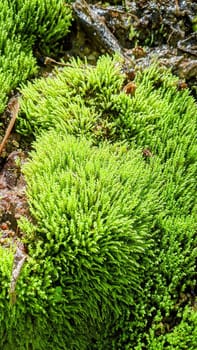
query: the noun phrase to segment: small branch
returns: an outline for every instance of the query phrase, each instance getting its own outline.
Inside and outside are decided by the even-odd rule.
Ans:
[[[14,304],[16,301],[16,293],[15,288],[16,290],[16,284],[20,274],[22,268],[27,258],[27,254],[24,246],[23,243],[18,242],[18,247],[17,245],[16,251],[14,257],[12,272],[11,280],[10,285],[10,289],[9,291],[11,304]]]
[[[49,57],[45,57],[44,64],[47,65],[51,65],[66,66],[71,66],[71,65],[61,62],[55,60]]]
[[[6,109],[10,112],[11,116],[11,119],[8,126],[4,137],[0,145],[0,155],[2,152],[3,148],[4,148],[7,141],[9,137],[16,120],[18,114],[19,108],[19,103],[17,98],[15,97],[13,98],[12,98],[8,104],[8,108]]]

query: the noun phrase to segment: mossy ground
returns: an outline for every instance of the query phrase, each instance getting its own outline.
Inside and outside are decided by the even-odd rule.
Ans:
[[[197,170],[196,147],[197,111],[195,102],[187,89],[179,91],[177,87],[177,79],[167,70],[156,65],[136,75],[134,92],[128,94],[125,86],[128,82],[122,70],[121,60],[117,57],[102,56],[95,67],[79,60],[71,60],[65,68],[57,69],[50,77],[37,79],[22,86],[20,103],[21,109],[17,124],[17,131],[35,138],[30,158],[24,169],[27,185],[27,192],[30,214],[19,221],[23,244],[27,247],[28,256],[16,284],[16,303],[10,303],[9,291],[15,248],[0,247],[0,309],[0,347],[6,350],[79,349],[118,350],[195,349],[197,341],[196,282],[196,230],[196,178]],[[53,9],[62,9],[61,2],[52,1]]]

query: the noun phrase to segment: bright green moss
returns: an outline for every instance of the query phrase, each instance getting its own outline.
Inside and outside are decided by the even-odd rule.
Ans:
[[[194,32],[197,32],[197,16],[195,16],[192,21],[192,28]]]
[[[98,139],[103,139],[106,132],[109,132],[109,138],[113,135],[116,125],[114,121],[115,117],[115,113],[113,113],[114,104],[116,96],[119,96],[123,84],[124,78],[120,71],[121,66],[116,57],[113,61],[110,57],[102,57],[98,62],[96,68],[83,63],[79,60],[72,60],[71,65],[62,70],[56,72],[58,75],[43,79],[36,79],[33,84],[30,83],[22,89],[23,98],[21,101],[21,116],[19,119],[18,131],[24,134],[33,133],[39,133],[40,130],[47,129],[52,126],[65,125],[69,133],[77,135],[83,134],[88,135],[94,133]],[[126,94],[122,94],[123,100]],[[119,113],[116,113],[117,118]]]
[[[1,17],[0,21],[4,22],[3,27],[6,31],[9,37],[11,36],[14,40],[14,35],[17,34],[21,36],[21,41],[31,43],[31,45],[36,43],[40,48],[44,46],[49,47],[55,43],[60,39],[67,34],[71,19],[71,11],[70,9],[63,0],[32,0],[31,2],[27,0],[18,0],[10,1],[6,0],[1,5]]]
[[[25,169],[31,213],[38,224],[34,228],[30,224],[30,230],[41,239],[40,244],[46,245],[48,249],[36,252],[34,244],[35,240],[33,235],[32,239],[33,249],[31,255],[38,256],[48,254],[58,254],[63,248],[63,254],[68,254],[72,260],[77,254],[83,254],[82,249],[87,256],[101,253],[103,257],[107,252],[105,242],[111,241],[111,255],[118,253],[118,248],[123,243],[122,249],[127,251],[126,246],[133,242],[134,251],[141,252],[141,240],[149,232],[146,228],[146,222],[152,222],[152,215],[149,208],[143,201],[150,201],[149,205],[154,209],[159,204],[151,203],[153,199],[151,185],[155,181],[151,174],[151,169],[144,161],[141,154],[126,150],[126,146],[109,146],[91,147],[91,143],[84,139],[78,141],[73,137],[57,130],[46,134],[35,143],[36,151],[31,162],[26,165]],[[146,187],[146,183],[150,183],[149,192]],[[132,216],[133,210],[136,215],[136,220]],[[67,235],[73,238],[65,241]],[[157,183],[152,187],[158,187]],[[105,251],[102,252],[101,245]],[[125,247],[123,242],[127,242]],[[139,242],[139,251],[137,246]]]
[[[55,43],[67,34],[71,19],[71,9],[61,0],[35,0],[31,1],[27,0],[17,0],[9,1],[7,0],[0,3],[0,80],[1,84],[0,109],[1,114],[5,108],[5,104],[7,100],[7,95],[20,84],[37,72],[36,60],[33,56],[33,50],[38,49],[45,53],[49,53],[51,46],[54,50]]]
[[[133,300],[132,307],[121,308],[121,314],[109,322],[103,322],[103,328],[95,334],[89,348],[98,350],[109,349],[151,349],[154,344],[161,348],[166,341],[169,331],[168,325],[175,319],[172,332],[175,336],[174,343],[178,347],[182,341],[176,330],[185,322],[180,314],[184,306],[180,301],[181,295],[187,295],[186,304],[191,305],[192,300],[191,296],[196,287],[196,260],[197,256],[196,215],[196,190],[197,158],[196,154],[197,114],[196,105],[188,90],[178,91],[177,80],[168,70],[154,66],[137,75],[136,80],[137,89],[134,96],[126,95],[123,89],[125,76],[121,73],[121,65],[116,58],[102,57],[95,68],[81,62],[72,61],[71,65],[59,71],[52,77],[40,79],[22,89],[21,112],[18,127],[22,132],[40,134],[43,130],[56,129],[53,133],[67,132],[78,137],[84,135],[95,145],[102,144],[106,139],[112,143],[125,141],[128,148],[150,149],[152,156],[145,158],[144,162],[152,167],[151,170],[156,182],[161,184],[160,193],[158,200],[158,212],[153,215],[153,225],[150,231],[150,244],[142,255],[138,267],[138,289],[132,296]],[[35,157],[30,166],[31,172],[25,172],[29,185],[29,199],[33,214],[40,223],[39,230],[46,234],[45,223],[51,218],[47,230],[51,227],[53,234],[48,239],[55,234],[56,221],[53,221],[52,209],[59,201],[53,191],[46,197],[40,196],[33,200],[37,188],[37,178],[30,180],[37,171]],[[48,162],[50,155],[45,156],[45,144],[39,141],[36,157],[42,157],[42,162]],[[191,328],[186,328],[185,345],[192,339],[195,344],[195,336],[191,335]],[[50,211],[47,219],[42,219],[40,203]],[[55,164],[50,184],[58,183]],[[85,203],[83,195],[72,207],[77,211],[79,202]],[[43,170],[43,193],[47,175]],[[34,233],[28,223],[24,227]],[[152,181],[147,187],[148,192],[152,187]],[[66,202],[65,207],[72,208],[70,203]],[[48,138],[48,143],[54,144],[52,139]],[[86,216],[86,221],[91,223],[91,219]],[[139,217],[144,212],[140,208]],[[32,255],[36,249],[32,245]],[[86,194],[86,185],[82,192]],[[42,244],[39,253],[43,253]],[[52,242],[56,247],[55,238]],[[161,324],[166,325],[161,330]],[[87,225],[87,232],[91,231]],[[62,227],[60,221],[58,227]],[[169,344],[174,344],[169,340]]]
[[[10,349],[15,344],[15,349],[85,349],[92,348],[92,344],[105,334],[106,338],[110,327],[128,307],[135,307],[134,295],[140,292],[140,283],[139,269],[142,257],[152,244],[150,234],[154,226],[154,215],[159,210],[158,197],[160,182],[155,177],[157,165],[153,161],[151,165],[145,163],[139,151],[127,151],[126,146],[110,145],[105,144],[97,148],[84,138],[78,140],[73,136],[55,130],[38,137],[30,162],[26,165],[24,170],[27,182],[27,192],[33,224],[24,218],[20,223],[28,249],[28,260],[17,283],[17,300],[10,310],[10,326],[8,334],[1,342],[1,347]]]
[[[194,137],[196,130],[196,105],[188,90],[177,91],[177,79],[168,70],[154,66],[137,75],[136,80],[137,89],[134,96],[126,95],[123,89],[125,76],[121,72],[121,65],[117,58],[101,57],[98,62],[96,67],[92,67],[79,61],[72,61],[70,66],[56,72],[55,76],[44,79],[39,79],[29,84],[22,89],[23,98],[21,102],[21,116],[19,120],[18,130],[24,133],[37,133],[41,130],[64,124],[69,132],[76,135],[82,134],[91,135],[95,140],[100,141],[107,139],[114,141],[126,140],[143,148],[149,147],[154,155],[158,155],[163,162],[177,152],[180,165],[184,164],[186,152],[189,162],[195,158],[196,148]]]
[[[0,339],[4,339],[6,333],[9,326],[8,306],[9,304],[9,289],[11,276],[11,272],[13,259],[13,252],[8,250],[1,247],[0,248],[0,326]]]
[[[177,79],[168,70],[154,66],[137,75],[136,82],[137,88],[134,96],[127,95],[122,91],[125,76],[121,72],[121,67],[116,58],[101,57],[95,68],[73,60],[70,67],[66,67],[54,76],[44,79],[39,79],[22,89],[23,98],[21,102],[21,115],[19,119],[18,130],[26,134],[31,133],[37,134],[44,129],[66,127],[68,132],[77,136],[83,134],[94,139],[95,144],[107,139],[113,142],[122,140],[127,141],[130,145],[144,149],[148,148],[151,152],[161,163],[163,167],[163,176],[165,183],[163,192],[164,200],[168,202],[167,208],[168,214],[177,212],[188,213],[196,208],[196,183],[195,178],[197,171],[197,163],[196,159],[197,149],[196,139],[197,125],[197,111],[195,102],[188,90],[177,91]]]
[[[191,308],[186,307],[183,312],[182,319],[179,325],[176,326],[166,337],[166,344],[167,344],[165,348],[168,350],[180,350],[189,349],[194,350],[196,349],[197,339],[197,311],[195,307],[189,307]]]

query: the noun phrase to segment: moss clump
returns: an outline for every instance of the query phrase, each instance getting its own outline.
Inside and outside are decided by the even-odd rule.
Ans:
[[[55,76],[49,77],[45,79],[36,79],[33,84],[30,83],[22,88],[21,113],[18,124],[18,131],[24,134],[37,134],[41,130],[46,130],[51,127],[60,127],[64,124],[68,132],[77,136],[84,134],[87,136],[94,134],[98,140],[103,140],[109,131],[109,138],[115,127],[115,113],[118,117],[118,113],[115,110],[115,99],[120,93],[123,84],[124,78],[120,71],[121,67],[117,60],[117,57],[113,60],[108,57],[103,56],[98,62],[95,68],[79,60],[72,60],[70,65],[64,69],[56,72]],[[124,100],[125,94],[120,95]]]
[[[122,307],[121,314],[108,323],[103,321],[103,329],[94,336],[87,349],[152,349],[154,343],[162,348],[168,338],[168,344],[173,344],[168,329],[174,329],[174,333],[187,322],[182,316],[181,310],[185,314],[185,304],[193,307],[193,294],[196,289],[196,261],[197,255],[196,246],[197,242],[196,231],[196,181],[197,165],[196,150],[197,114],[196,105],[188,90],[178,91],[177,80],[168,70],[154,66],[137,75],[135,82],[137,87],[134,95],[127,95],[123,90],[125,76],[121,72],[121,66],[117,58],[101,57],[96,67],[92,67],[79,61],[72,61],[69,67],[57,72],[53,77],[38,80],[23,88],[22,110],[18,126],[24,132],[38,134],[55,128],[54,133],[69,133],[79,137],[85,135],[95,147],[107,140],[111,143],[126,142],[128,149],[137,148],[144,151],[144,161],[151,169],[155,183],[161,183],[160,194],[157,200],[158,210],[153,217],[154,224],[149,232],[150,236],[149,245],[141,256],[140,263],[137,268],[139,292],[131,293],[134,303],[129,307]],[[36,183],[29,187],[29,197],[32,213],[40,223],[39,230],[46,234],[45,224],[49,217],[53,218],[52,213],[44,221],[39,211],[40,196],[33,200],[33,196],[36,192]],[[42,196],[43,208],[47,205],[52,208],[59,202],[53,191],[48,197]],[[28,182],[33,184],[33,171],[25,174]],[[30,165],[36,174],[36,157]],[[177,334],[175,343],[178,348],[181,339]],[[43,163],[52,157],[48,154],[42,158]],[[191,316],[191,330],[195,323],[195,317]],[[185,341],[188,345],[191,335],[188,327],[188,337]],[[55,224],[51,221],[47,228],[53,227],[55,233]],[[51,184],[56,178],[54,166],[54,175],[51,175]],[[152,180],[147,186],[148,192],[152,187]],[[39,153],[42,154],[42,146],[39,140]],[[195,333],[192,337],[192,344],[196,343]],[[43,170],[43,185],[47,176]],[[78,200],[74,207],[77,212]],[[181,302],[183,295],[185,302]],[[62,227],[59,222],[60,232]],[[69,208],[68,203],[64,207]],[[140,210],[139,217],[143,211]],[[87,231],[91,232],[89,226]]]
[[[123,90],[125,76],[121,72],[121,65],[116,56],[113,60],[106,56],[99,58],[96,68],[79,61],[72,60],[70,66],[56,72],[53,77],[38,79],[24,87],[21,92],[23,96],[21,103],[21,115],[19,119],[18,130],[24,134],[37,134],[41,130],[46,130],[51,127],[60,127],[64,124],[68,132],[77,136],[82,134],[93,137],[96,143],[106,139],[113,141],[127,140],[131,144],[136,144],[143,148],[149,147],[154,154],[159,156],[162,162],[169,158],[177,152],[180,145],[182,145],[181,153],[186,153],[190,147],[188,155],[192,162],[196,149],[193,140],[196,127],[196,113],[196,105],[188,90],[177,91],[177,78],[172,75],[169,70],[153,66],[142,73],[138,73],[135,82],[137,87],[134,96],[127,95]]]
[[[97,148],[84,138],[79,140],[63,131],[58,133],[54,130],[39,137],[34,145],[35,149],[31,160],[24,169],[27,181],[27,192],[33,224],[24,218],[20,224],[24,233],[30,258],[17,284],[17,299],[14,318],[10,325],[9,335],[1,344],[2,349],[6,343],[11,347],[15,343],[16,334],[20,334],[19,348],[48,349],[87,349],[99,338],[103,332],[107,335],[109,328],[128,307],[134,307],[133,294],[138,293],[140,277],[138,273],[141,259],[152,244],[150,233],[154,226],[154,215],[158,210],[158,195],[160,184],[152,170],[157,164],[147,165],[139,151],[127,151],[125,146],[112,146],[105,144]],[[25,332],[25,319],[28,319],[28,337],[21,335]],[[40,334],[42,334],[42,345],[38,345],[40,340]],[[54,340],[50,337],[55,333]]]
[[[69,7],[65,5],[62,0],[35,0],[31,1],[27,0],[15,0],[11,1],[5,0],[0,3],[0,50],[1,54],[0,61],[0,82],[1,86],[0,105],[0,114],[4,110],[7,99],[7,95],[20,84],[37,72],[36,60],[33,55],[33,49],[38,48],[46,52],[49,52],[51,46],[52,48],[56,42],[67,34],[71,19],[71,11]]]
[[[169,209],[186,212],[193,210],[196,186],[194,179],[197,169],[196,157],[197,147],[195,142],[196,128],[196,105],[188,90],[177,91],[177,80],[168,70],[159,68],[154,66],[138,74],[135,82],[137,87],[135,96],[126,95],[123,89],[125,76],[121,73],[121,67],[116,58],[102,57],[98,62],[96,67],[89,66],[79,61],[72,61],[71,66],[59,71],[56,76],[38,80],[29,84],[22,89],[23,98],[21,102],[21,115],[19,119],[18,130],[24,133],[36,134],[52,127],[60,128],[65,127],[68,132],[77,136],[83,134],[93,139],[96,144],[106,139],[111,142],[122,141],[127,141],[129,145],[151,150],[152,154],[158,158],[163,166],[163,176],[166,180],[167,187],[164,193],[168,202]],[[171,200],[168,199],[171,192]]]

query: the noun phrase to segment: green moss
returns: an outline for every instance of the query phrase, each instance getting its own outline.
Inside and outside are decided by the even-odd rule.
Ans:
[[[124,84],[124,76],[121,72],[121,67],[116,58],[102,57],[95,68],[79,62],[72,61],[71,66],[57,72],[55,76],[35,81],[22,89],[21,112],[18,124],[18,130],[26,134],[31,133],[37,134],[44,129],[66,127],[68,132],[77,136],[83,134],[89,138],[93,138],[95,145],[106,139],[112,142],[125,141],[132,146],[150,150],[153,155],[158,158],[163,168],[163,176],[165,183],[163,190],[163,196],[167,206],[168,215],[175,212],[185,214],[196,209],[196,184],[194,180],[197,169],[196,155],[197,147],[194,141],[196,136],[196,105],[188,90],[178,91],[176,86],[177,80],[168,70],[160,68],[154,66],[137,75],[136,82],[137,88],[134,96],[126,95],[122,89]]]
[[[159,330],[165,332],[165,326],[161,321],[159,326],[153,326],[148,336],[148,345],[147,349],[152,350],[165,350],[163,349],[172,350],[184,350],[189,349],[194,350],[196,349],[197,335],[197,313],[195,309],[191,307],[186,306],[183,310],[183,314],[181,316],[181,322],[177,325],[167,334],[157,337],[155,335]],[[139,350],[143,349],[143,346],[137,346],[134,350]]]
[[[88,328],[94,331],[88,344],[84,345],[84,349],[152,349],[157,345],[161,350],[164,343],[170,346],[181,346],[181,338],[178,333],[185,321],[181,313],[185,306],[181,301],[181,296],[186,295],[186,304],[191,306],[193,291],[196,287],[196,260],[197,256],[196,217],[196,184],[197,162],[196,153],[197,111],[195,103],[188,90],[178,91],[176,78],[168,70],[154,66],[138,74],[135,81],[137,87],[134,95],[127,95],[123,90],[125,76],[121,72],[121,65],[117,58],[101,57],[96,67],[92,67],[80,61],[72,61],[69,66],[56,72],[52,77],[38,80],[22,88],[21,113],[17,129],[37,136],[45,131],[45,136],[39,139],[33,158],[26,173],[26,178],[29,185],[29,200],[33,216],[37,222],[37,226],[32,227],[27,221],[23,222],[24,231],[29,231],[33,241],[38,234],[40,247],[30,244],[32,255],[45,254],[44,236],[50,241],[47,246],[50,252],[59,251],[62,241],[59,237],[68,218],[63,216],[63,222],[56,220],[62,202],[61,191],[63,196],[72,182],[76,184],[78,191],[69,193],[73,200],[67,199],[61,210],[69,210],[70,219],[73,223],[72,233],[76,231],[91,233],[92,215],[81,216],[81,208],[87,201],[88,183],[83,187],[77,186],[78,178],[65,177],[63,188],[59,184],[64,178],[60,176],[59,162],[62,170],[62,155],[57,160],[53,148],[57,150],[57,154],[68,154],[67,147],[73,149],[68,135],[63,142],[59,140],[69,133],[80,139],[83,135],[90,141],[90,154],[95,155],[96,147],[106,148],[106,140],[111,143],[114,153],[117,147],[116,142],[126,145],[124,157],[130,156],[131,149],[137,149],[138,153],[148,148],[153,156],[144,157],[143,162],[152,173],[153,178],[147,184],[147,192],[152,191],[154,178],[155,186],[160,185],[160,194],[156,201],[159,210],[154,210],[142,218],[144,208],[139,207],[140,225],[151,219],[153,223],[148,232],[149,238],[137,266],[138,286],[134,294],[128,285],[124,291],[129,291],[132,299],[130,306],[121,307],[121,314],[108,314],[107,320],[95,325],[91,318]],[[187,327],[185,335],[185,344],[189,344],[190,340],[195,344],[195,336],[191,335],[191,328]],[[114,172],[108,169],[109,181],[113,184],[111,174],[119,176],[122,170],[118,166]],[[116,211],[110,217],[115,218],[120,210],[119,203],[115,202]],[[76,224],[76,211],[82,220],[82,224]],[[98,169],[102,168],[103,161],[98,156]],[[81,157],[75,158],[73,152],[71,166]],[[69,241],[68,248],[73,252],[73,242]],[[96,182],[93,176],[92,188],[96,191]],[[140,231],[140,226],[134,222],[136,233]],[[132,171],[127,175],[132,180],[134,175]],[[175,339],[173,344],[170,334],[174,334]],[[120,197],[115,199],[122,201],[123,197],[117,192]],[[44,216],[43,213],[47,208],[48,214]],[[54,131],[47,135],[49,128]],[[80,240],[80,247],[85,244]],[[140,199],[146,200],[143,194]],[[113,200],[108,199],[112,206]],[[46,186],[51,191],[45,191]],[[81,269],[86,272],[86,266]],[[101,293],[106,288],[102,286]],[[122,289],[121,294],[126,299]],[[57,188],[57,195],[53,189]],[[111,190],[107,188],[109,195]]]
[[[22,89],[23,97],[21,101],[21,115],[19,119],[18,130],[24,133],[37,133],[41,130],[65,125],[69,133],[77,135],[83,134],[93,137],[98,141],[108,139],[112,141],[125,140],[144,148],[149,147],[155,155],[159,155],[162,161],[170,158],[176,152],[185,153],[189,145],[188,157],[192,160],[195,156],[195,146],[192,142],[196,128],[196,119],[191,117],[196,115],[196,105],[188,90],[178,91],[176,86],[177,80],[168,70],[154,66],[137,75],[136,82],[137,88],[134,96],[126,95],[123,89],[125,76],[121,72],[121,65],[116,58],[100,57],[96,67],[92,67],[79,61],[72,61],[70,66],[56,72],[55,76],[44,79],[39,79],[29,84]],[[179,150],[180,144],[183,149]],[[184,162],[184,157],[180,161]]]
[[[167,344],[166,349],[169,350],[174,349],[172,350],[177,350],[188,349],[195,350],[197,341],[197,313],[195,308],[191,308],[186,307],[184,310],[180,324],[175,327],[172,332],[171,332],[166,336]]]
[[[127,95],[124,91],[125,79],[119,59],[106,56],[99,59],[96,68],[74,59],[63,69],[57,70],[51,77],[39,79],[22,87],[21,112],[18,122],[18,131],[34,135],[36,139],[31,157],[24,170],[27,183],[27,192],[32,220],[22,219],[20,223],[28,249],[29,258],[17,284],[17,303],[6,313],[10,323],[9,331],[2,339],[1,347],[11,349],[17,340],[18,349],[82,349],[86,350],[121,349],[129,350],[178,349],[194,348],[196,341],[196,312],[194,308],[194,295],[196,288],[197,229],[196,220],[196,197],[197,151],[196,147],[197,119],[196,105],[188,90],[178,91],[177,80],[168,70],[154,66],[137,74],[135,82],[137,88],[134,95]],[[143,155],[142,151],[148,149],[149,155]],[[6,302],[2,315],[8,310]],[[2,316],[2,329],[5,329]]]
[[[195,16],[192,21],[192,28],[194,32],[197,32],[197,16]]]
[[[36,60],[33,56],[33,50],[38,49],[45,53],[49,53],[50,48],[54,46],[56,42],[67,34],[71,19],[71,11],[69,7],[65,5],[62,0],[51,0],[47,1],[35,0],[31,1],[25,0],[23,1],[19,0],[9,1],[7,0],[0,3],[0,81],[1,85],[0,108],[0,114],[5,109],[5,105],[7,101],[7,95],[21,83],[35,74],[37,70]]]
[[[15,349],[89,349],[103,333],[107,336],[110,327],[128,307],[134,307],[134,295],[139,292],[140,277],[138,272],[142,257],[152,244],[150,234],[154,224],[154,215],[158,210],[158,195],[160,184],[152,170],[158,165],[153,162],[151,166],[145,163],[139,151],[128,151],[124,145],[102,145],[97,148],[84,138],[78,140],[73,136],[54,130],[39,137],[34,145],[31,161],[26,165],[24,170],[27,181],[27,192],[33,224],[24,218],[20,223],[28,249],[28,260],[17,283],[17,300],[7,315],[1,308],[2,324],[4,324],[3,313],[5,318],[10,317],[10,324],[8,333],[1,342],[1,348],[12,348],[14,343]]]
[[[18,122],[18,131],[24,134],[35,133],[39,133],[39,130],[47,129],[52,126],[61,127],[64,123],[69,132],[76,135],[84,134],[86,135],[94,133],[99,140],[104,138],[107,130],[109,130],[109,136],[115,132],[111,129],[115,127],[113,110],[115,101],[114,98],[119,95],[123,84],[124,78],[120,71],[121,67],[117,60],[117,56],[114,60],[104,56],[98,62],[96,68],[88,65],[80,60],[72,60],[71,65],[62,70],[56,72],[56,76],[35,80],[33,84],[30,83],[22,89],[23,98],[21,100],[21,115]],[[123,100],[126,94],[122,94]]]
[[[186,191],[181,184],[183,176],[187,181],[187,196],[186,206],[192,208],[194,201],[193,195],[195,184],[192,179],[196,171],[196,145],[194,141],[196,130],[196,105],[188,90],[178,91],[176,85],[177,80],[168,70],[159,68],[154,66],[137,75],[136,82],[137,88],[134,96],[127,95],[122,91],[125,76],[121,72],[121,67],[116,58],[102,57],[95,68],[79,62],[72,61],[71,66],[59,71],[56,76],[35,81],[22,89],[23,98],[21,102],[21,116],[19,120],[18,130],[24,133],[37,133],[41,130],[52,127],[61,128],[64,124],[68,132],[77,136],[84,134],[88,137],[93,137],[95,144],[108,138],[111,142],[125,140],[131,145],[136,145],[142,148],[149,148],[153,154],[159,158],[162,164],[165,164],[164,175],[168,177],[169,187],[166,191],[166,196],[178,190],[172,203],[173,209],[177,206],[177,202],[180,192]],[[185,204],[181,203],[178,210]],[[176,188],[172,186],[176,181]]]
[[[0,312],[0,325],[1,323],[0,332],[0,339],[5,339],[7,330],[9,327],[8,304],[9,306],[9,290],[11,275],[11,271],[13,259],[13,252],[8,250],[1,247],[0,248]]]

